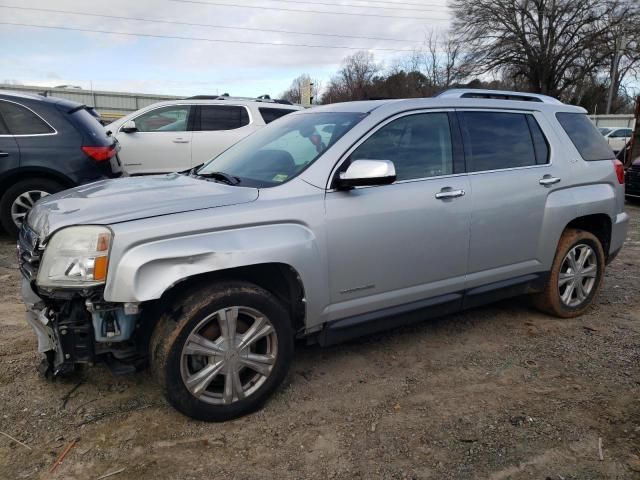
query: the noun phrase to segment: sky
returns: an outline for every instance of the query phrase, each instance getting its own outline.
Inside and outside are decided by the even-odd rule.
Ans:
[[[447,29],[450,17],[445,0],[113,0],[106,1],[58,0],[0,0],[0,43],[2,50],[0,65],[0,81],[51,87],[64,84],[77,85],[87,89],[179,95],[214,94],[228,93],[238,96],[279,95],[300,74],[307,73],[325,84],[338,69],[343,58],[361,49],[371,51],[378,62],[389,65],[421,46],[427,32]],[[371,39],[282,33],[214,27],[237,27],[377,38]],[[24,24],[76,29],[84,31],[29,27]],[[106,31],[150,35],[143,37],[110,34]],[[131,18],[177,22],[182,24],[145,22]],[[217,40],[209,41],[157,37],[186,37]],[[28,9],[62,10],[75,13],[61,13]],[[107,18],[80,14],[117,16],[122,18]],[[279,45],[260,45],[254,43],[275,43]]]

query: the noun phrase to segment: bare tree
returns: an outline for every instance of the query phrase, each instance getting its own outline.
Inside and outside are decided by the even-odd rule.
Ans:
[[[376,63],[372,53],[364,51],[359,51],[345,58],[342,63],[342,66],[335,77],[333,77],[322,97],[323,103],[329,103],[352,100],[360,100],[368,97],[368,92],[371,88],[374,77],[381,71],[382,67]]]
[[[559,96],[577,85],[581,79],[591,76],[601,68],[610,52],[606,45],[611,29],[618,27],[633,8],[630,2],[623,0],[452,0],[451,7],[454,16],[453,29],[456,34],[456,41],[468,51],[467,59],[477,75],[498,70],[526,80],[529,90],[555,96]]]

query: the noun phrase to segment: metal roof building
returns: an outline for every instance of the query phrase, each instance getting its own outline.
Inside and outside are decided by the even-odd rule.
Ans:
[[[104,91],[95,91],[66,86],[50,88],[44,87],[7,84],[0,84],[0,90],[9,90],[19,92],[34,94],[41,94],[63,98],[81,103],[95,108],[102,117],[106,120],[113,120],[144,107],[157,102],[167,100],[180,99],[185,97],[174,96],[132,93]]]

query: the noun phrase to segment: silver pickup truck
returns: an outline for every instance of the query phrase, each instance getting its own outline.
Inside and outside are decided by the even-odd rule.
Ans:
[[[531,294],[535,305],[550,314],[563,318],[579,315],[589,307],[601,284],[605,265],[613,260],[625,240],[628,218],[624,211],[624,171],[583,110],[540,95],[458,89],[435,98],[344,103],[297,112],[281,118],[193,171],[152,177],[134,177],[94,183],[44,198],[31,210],[20,232],[18,250],[27,318],[38,336],[39,350],[45,354],[42,371],[55,376],[72,371],[76,365],[104,361],[120,373],[150,366],[172,406],[194,418],[216,422],[236,417],[258,409],[284,379],[292,361],[295,338],[326,345],[516,295]]]

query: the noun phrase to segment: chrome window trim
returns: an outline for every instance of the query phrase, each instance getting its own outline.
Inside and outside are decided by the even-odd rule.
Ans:
[[[205,103],[191,102],[189,103],[174,103],[163,105],[146,107],[149,108],[141,112],[136,116],[124,121],[118,128],[115,134],[122,133],[122,129],[125,123],[130,120],[136,121],[138,118],[151,112],[162,108],[186,106],[191,107],[212,105],[215,106],[219,105],[226,106],[236,106],[245,108],[249,117],[249,123],[233,130],[217,130],[221,132],[237,130],[250,126],[254,123],[254,119],[251,110],[245,105],[234,103]],[[201,131],[189,130],[183,130],[185,131],[165,132],[152,131],[150,132],[135,132],[141,134],[168,133],[183,133],[187,132],[192,133],[213,132],[210,130]]]
[[[455,111],[455,108],[421,108],[419,109],[406,110],[393,114],[374,126],[364,135],[343,153],[332,169],[325,185],[325,191],[330,192],[338,191],[338,189],[332,188],[330,186],[337,171],[345,160],[362,144],[382,128],[397,119],[407,116],[428,113],[443,113],[447,114]],[[390,185],[402,184],[408,182],[421,181],[430,179],[462,176],[467,174],[466,173],[450,174],[433,176],[402,180],[394,182]],[[387,186],[385,185],[379,185],[375,186],[353,187],[356,189],[376,187]]]
[[[0,101],[10,103],[12,103],[28,110],[43,121],[47,126],[53,130],[53,132],[38,134],[16,134],[18,135],[10,134],[0,134],[0,138],[6,138],[10,137],[14,138],[33,137],[53,136],[58,134],[58,131],[47,121],[40,115],[32,109],[18,102],[2,98]]]

